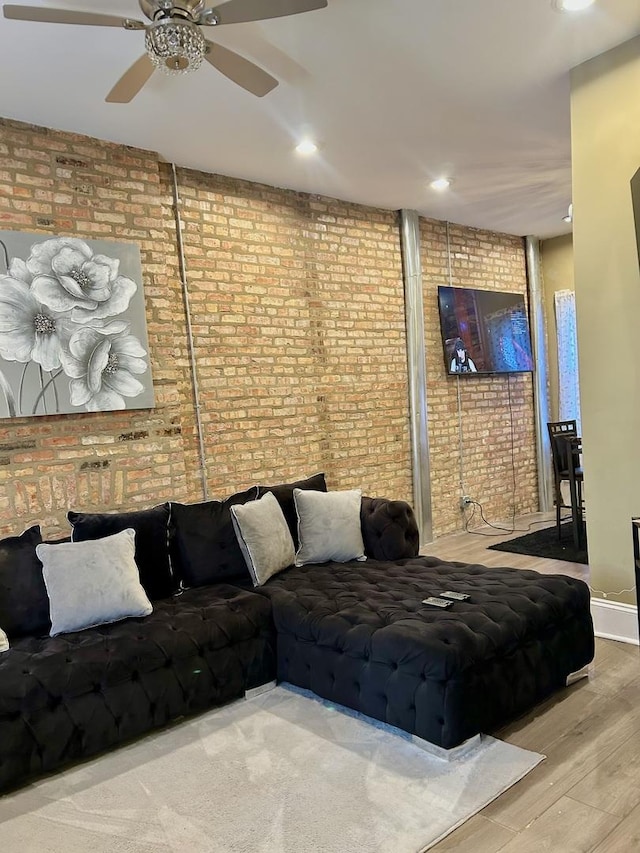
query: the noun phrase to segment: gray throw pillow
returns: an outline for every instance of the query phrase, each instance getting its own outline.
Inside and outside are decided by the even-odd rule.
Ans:
[[[275,496],[270,491],[261,498],[243,505],[235,505],[230,507],[234,529],[252,579],[254,586],[261,586],[272,576],[293,564],[295,555],[293,540],[283,512]]]
[[[352,560],[366,561],[360,521],[361,489],[336,492],[320,492],[294,489],[294,498],[298,519],[298,533],[300,545],[295,556],[295,566],[301,566],[305,564],[329,561],[344,562]]]
[[[43,577],[49,598],[51,619],[51,636],[113,622],[129,617],[149,616],[153,608],[140,582],[138,569],[134,559],[135,549],[135,531],[129,528],[115,534],[99,539],[50,545],[42,543],[36,547],[36,552],[43,565]]]

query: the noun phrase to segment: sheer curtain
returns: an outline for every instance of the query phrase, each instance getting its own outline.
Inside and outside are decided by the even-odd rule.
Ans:
[[[576,420],[578,432],[581,435],[581,421],[579,387],[577,337],[575,299],[575,293],[570,290],[555,291],[555,312],[557,332],[558,371],[559,385],[559,420]]]

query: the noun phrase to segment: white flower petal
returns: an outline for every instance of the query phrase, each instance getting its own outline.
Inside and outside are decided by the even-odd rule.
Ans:
[[[61,237],[57,238],[52,238],[36,244],[32,245],[29,256],[26,263],[28,269],[34,276],[42,274],[51,274],[52,270],[51,265],[52,259],[65,247],[70,247],[79,252],[83,255],[83,261],[92,257],[92,252],[89,246],[83,241],[77,238],[67,237]]]
[[[26,309],[37,313],[40,307],[39,303],[34,296],[28,284],[22,280],[8,276],[2,275],[0,278],[0,305],[6,304],[18,307],[22,310]]]
[[[86,262],[81,269],[91,279],[92,287],[103,289],[110,290],[111,272],[110,267],[104,264],[96,263],[94,259]]]
[[[81,379],[72,379],[69,384],[70,396],[70,401],[72,405],[77,406],[85,405],[91,398],[92,394],[85,381]]]
[[[147,371],[147,362],[143,359],[137,358],[120,353],[118,354],[119,365],[124,369],[134,374],[141,374]]]
[[[117,335],[128,331],[131,325],[125,321],[116,319],[107,321],[91,316],[85,321],[84,325],[98,330],[105,335]]]
[[[103,385],[116,391],[126,397],[136,397],[144,391],[144,386],[126,370],[118,369],[115,373],[109,374],[103,374]]]
[[[36,299],[53,311],[60,313],[68,313],[81,302],[87,309],[98,304],[84,299],[80,300],[72,295],[63,288],[58,280],[51,276],[43,275],[39,275],[34,278],[32,285],[32,292]]]
[[[104,389],[95,394],[87,404],[85,409],[95,412],[109,410],[116,410],[125,409],[126,405],[124,399],[114,391],[109,389]]]
[[[96,330],[92,328],[80,326],[76,332],[71,337],[69,343],[69,350],[73,356],[83,361],[88,362],[91,353],[96,346],[105,337]]]
[[[109,356],[111,349],[111,341],[107,338],[103,338],[92,351],[88,360],[87,367],[87,383],[92,392],[95,393],[101,388],[103,379],[102,373],[107,365]]]
[[[119,354],[136,357],[143,357],[147,355],[147,353],[138,339],[133,335],[124,335],[126,336],[118,337],[114,342],[114,351]]]
[[[59,252],[51,258],[51,268],[54,273],[59,276],[64,276],[69,274],[73,270],[82,270],[85,264],[92,255],[90,251],[88,256],[76,247],[65,246],[60,248]]]
[[[112,290],[111,298],[106,302],[100,303],[92,313],[97,317],[102,318],[114,316],[118,315],[126,311],[133,295],[137,290],[137,286],[135,282],[125,277],[121,276],[116,279],[111,286]],[[82,309],[78,307],[78,313],[81,313]]]
[[[11,259],[8,270],[9,276],[22,281],[29,285],[31,284],[32,276],[27,267],[26,263],[20,258],[15,257]]]
[[[91,299],[93,301],[99,303],[104,303],[111,299],[112,295],[111,285],[108,285],[104,287],[98,287],[90,286],[85,291],[85,298]]]
[[[65,374],[70,378],[75,379],[80,379],[87,376],[86,375],[87,370],[85,361],[74,357],[64,346],[61,350],[60,355],[61,364]]]
[[[36,333],[32,356],[33,361],[41,365],[44,370],[50,371],[59,368],[61,364],[60,355],[61,348],[59,340],[55,334],[48,334]]]
[[[0,333],[0,354],[6,361],[15,361],[25,363],[30,361],[34,344],[34,336],[26,334],[23,330],[14,330]]]
[[[74,323],[70,318],[57,316],[59,317],[51,318],[54,319],[56,329],[56,333],[62,345],[66,344],[74,333],[79,329],[78,324]]]
[[[9,332],[23,330],[31,336],[33,330],[35,314],[28,313],[15,307],[0,303],[0,332]]]
[[[65,291],[73,296],[77,300],[84,302],[87,297],[84,290],[74,277],[64,274],[57,275],[57,280],[59,284]]]
[[[109,271],[109,280],[113,281],[117,278],[120,263],[119,259],[112,258],[102,254],[97,254],[93,256],[93,262],[108,267]]]

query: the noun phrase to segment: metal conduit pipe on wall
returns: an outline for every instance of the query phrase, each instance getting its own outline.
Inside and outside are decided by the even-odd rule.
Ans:
[[[534,377],[534,393],[539,510],[546,511],[552,509],[551,488],[551,473],[552,467],[547,425],[549,419],[547,353],[539,241],[532,237],[526,237],[526,259],[533,352],[535,368]]]
[[[199,391],[190,308],[184,251],[182,222],[180,216],[180,203],[175,163],[171,163],[173,198],[173,205],[176,227],[176,235],[183,302],[185,312],[188,349],[189,353],[197,432],[199,447],[199,457],[203,496],[204,500],[208,500],[208,490],[206,460]]]
[[[425,339],[422,272],[420,256],[420,233],[419,218],[416,211],[400,210],[401,241],[405,298],[405,312],[407,343],[407,360],[408,372],[414,508],[420,535],[420,544],[425,544],[433,540],[431,498],[427,400]]]

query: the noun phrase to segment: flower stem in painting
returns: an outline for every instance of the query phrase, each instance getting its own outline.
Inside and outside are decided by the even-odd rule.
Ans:
[[[16,417],[16,413],[15,398],[11,387],[3,373],[0,370],[0,387],[4,395],[7,407],[9,417]]]
[[[40,401],[43,397],[47,390],[55,381],[60,374],[63,373],[62,368],[55,373],[51,377],[46,384],[44,384],[39,393],[33,405],[32,414],[35,415]]]

